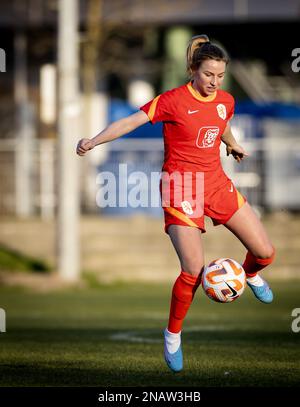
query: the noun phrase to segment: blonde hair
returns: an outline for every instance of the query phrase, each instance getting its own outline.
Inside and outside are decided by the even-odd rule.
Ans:
[[[229,58],[225,50],[220,47],[216,45],[211,43],[207,35],[203,34],[192,37],[188,44],[186,57],[187,59],[187,70],[190,76],[193,76],[194,71],[197,70],[203,61],[208,59],[212,59],[220,61],[224,61],[226,64],[229,62]]]

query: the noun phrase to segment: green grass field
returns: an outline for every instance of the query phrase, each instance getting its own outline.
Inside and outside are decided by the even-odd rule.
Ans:
[[[286,282],[273,282],[276,299],[272,305],[265,305],[258,302],[248,290],[238,301],[230,304],[219,304],[211,301],[199,290],[185,322],[183,341],[185,364],[184,371],[175,375],[166,368],[163,358],[162,331],[166,324],[171,286],[165,285],[119,285],[46,293],[36,293],[14,288],[0,288],[0,307],[6,310],[7,332],[0,334],[0,386],[202,386],[300,386],[300,335],[291,331],[292,309],[300,307],[299,281]]]

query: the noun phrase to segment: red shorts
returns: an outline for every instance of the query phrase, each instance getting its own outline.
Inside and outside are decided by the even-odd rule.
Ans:
[[[203,233],[205,230],[204,215],[211,218],[215,226],[226,223],[232,216],[246,201],[245,197],[240,194],[226,174],[221,169],[210,173],[208,172],[172,173],[172,178],[169,173],[162,173],[161,188],[162,208],[163,206],[165,221],[165,230],[167,234],[168,227],[172,224],[195,227],[199,228]]]

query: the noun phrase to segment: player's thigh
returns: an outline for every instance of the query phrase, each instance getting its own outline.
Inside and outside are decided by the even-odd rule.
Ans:
[[[247,201],[240,209],[239,208],[225,225],[226,228],[236,235],[246,248],[252,252],[252,254],[260,258],[267,258],[271,257],[274,249],[265,229],[262,223]]]
[[[201,230],[195,227],[184,226],[178,225],[170,225],[168,229],[168,233],[179,258],[181,266],[184,271],[189,273],[193,275],[198,275],[202,269],[204,265],[204,257],[202,241],[201,234]]]

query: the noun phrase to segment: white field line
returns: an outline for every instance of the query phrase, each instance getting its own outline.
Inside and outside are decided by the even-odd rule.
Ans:
[[[144,335],[140,333],[133,331],[125,331],[119,332],[114,334],[109,337],[110,340],[115,341],[119,341],[139,343],[161,343],[163,339],[153,338],[147,338],[147,331],[144,331]],[[219,331],[229,331],[234,329],[231,327],[216,325],[207,325],[202,327],[191,327],[185,328],[184,332],[196,332]]]

